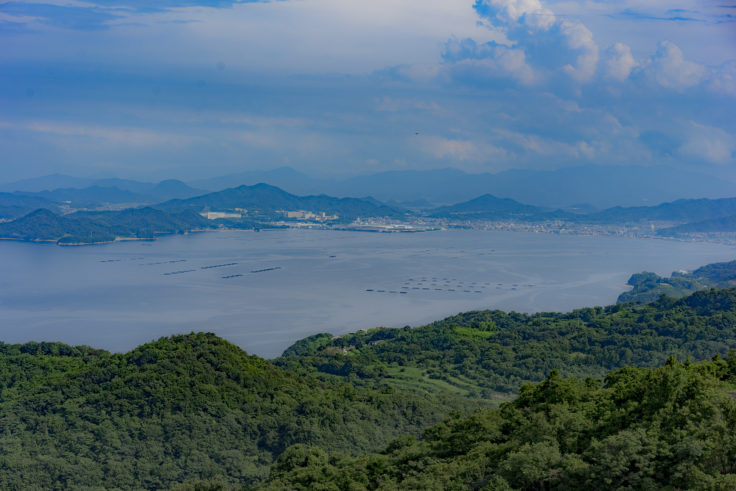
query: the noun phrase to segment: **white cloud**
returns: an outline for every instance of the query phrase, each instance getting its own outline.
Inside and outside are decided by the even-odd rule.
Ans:
[[[720,128],[705,125],[690,121],[689,131],[687,131],[686,141],[678,150],[680,154],[696,161],[703,161],[714,164],[723,165],[734,162],[734,154],[736,151],[736,138]]]
[[[0,23],[6,22],[11,23],[23,24],[35,22],[41,19],[38,17],[22,15],[11,15],[0,12]]]
[[[186,137],[176,134],[131,127],[116,127],[80,124],[58,121],[43,121],[36,120],[19,122],[0,121],[0,127],[10,129],[22,130],[56,135],[66,137],[75,137],[103,141],[116,145],[143,146],[172,145],[187,145],[193,141],[193,137]]]
[[[529,152],[537,156],[577,158],[591,156],[595,149],[590,144],[583,141],[578,141],[573,143],[569,143],[548,138],[536,134],[526,133],[500,128],[495,128],[494,133],[502,138],[506,142],[518,147],[524,151]]]
[[[526,85],[531,85],[537,82],[538,78],[531,66],[527,62],[524,50],[512,48],[494,43],[477,44],[473,39],[458,40],[452,37],[445,45],[443,57],[447,62],[444,67],[457,77],[473,79],[487,79],[510,78]]]
[[[562,69],[578,82],[586,82],[591,80],[595,73],[599,57],[598,47],[593,38],[592,32],[585,26],[582,23],[576,22],[563,21],[560,26],[560,30],[565,37],[570,48],[575,51],[579,51],[575,66],[567,64]]]
[[[709,89],[716,93],[732,96],[736,96],[736,60],[733,60],[713,69],[710,75],[708,86]]]
[[[543,7],[540,1],[536,0],[482,0],[481,4],[484,4],[489,7],[494,11],[494,18],[501,23],[509,25],[522,24],[528,27],[536,29],[549,29],[556,21],[555,14],[550,10]],[[494,21],[494,25],[498,24]]]
[[[501,148],[485,142],[477,142],[468,140],[450,139],[441,136],[433,135],[426,135],[417,139],[422,150],[427,153],[438,159],[449,159],[453,161],[487,162],[493,159],[503,158],[507,157],[507,152]]]
[[[659,43],[657,51],[650,59],[644,69],[644,73],[652,80],[663,87],[679,90],[683,90],[697,85],[702,79],[705,71],[703,66],[696,63],[685,60],[681,49],[676,45],[669,41],[663,41]]]
[[[627,45],[622,43],[616,43],[607,49],[605,54],[606,58],[604,64],[604,72],[606,77],[619,81],[623,81],[628,78],[633,68],[638,65],[631,52],[631,48]]]
[[[576,20],[562,19],[558,18],[553,11],[543,6],[539,0],[482,0],[476,4],[479,15],[487,20],[489,29],[502,31],[510,41],[510,45],[516,53],[523,54],[529,71],[544,67],[548,68],[557,61],[558,66],[552,66],[553,70],[559,69],[578,83],[588,83],[595,74],[599,57],[599,49],[590,30],[582,23]],[[536,53],[536,59],[530,59],[529,53]],[[490,52],[490,57],[498,53]]]

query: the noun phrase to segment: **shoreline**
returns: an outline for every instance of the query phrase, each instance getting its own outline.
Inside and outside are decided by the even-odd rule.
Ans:
[[[523,232],[550,235],[559,235],[589,237],[614,237],[636,239],[657,240],[717,244],[731,246],[736,246],[736,232],[732,237],[724,237],[724,233],[719,233],[712,236],[701,234],[694,236],[665,236],[631,233],[606,233],[602,230],[595,234],[588,231],[576,231],[572,229],[560,229],[542,230],[527,227],[525,223],[517,226],[510,226],[505,222],[501,222],[506,226],[498,227],[499,222],[482,222],[474,226],[466,224],[452,223],[413,229],[408,228],[349,226],[325,226],[321,224],[303,224],[299,226],[273,226],[267,224],[262,228],[216,227],[190,230],[183,232],[167,232],[155,233],[153,237],[115,237],[114,239],[88,242],[63,242],[59,239],[39,239],[12,237],[0,237],[0,240],[36,244],[53,244],[63,247],[74,247],[104,245],[127,241],[155,241],[160,237],[198,233],[227,231],[258,232],[273,230],[319,230],[341,232],[383,233],[394,234],[407,234],[459,230],[493,231],[500,232]]]

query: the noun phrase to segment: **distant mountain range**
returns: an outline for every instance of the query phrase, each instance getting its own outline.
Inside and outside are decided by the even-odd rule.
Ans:
[[[663,203],[655,206],[639,207],[615,207],[589,215],[590,219],[601,222],[610,223],[649,221],[660,221],[693,222],[726,217],[736,215],[736,198],[724,198],[722,199],[680,199],[673,202]]]
[[[578,213],[559,209],[555,210],[520,203],[511,199],[503,199],[487,194],[474,199],[449,206],[441,207],[425,211],[426,216],[456,220],[510,220],[521,221],[562,220],[580,224],[608,225],[668,222],[683,224],[659,230],[659,234],[668,236],[680,234],[716,232],[736,232],[736,198],[710,199],[683,199],[654,206],[616,207],[592,213]]]
[[[85,211],[64,215],[59,215],[59,205],[48,199],[75,198],[79,204],[85,198],[93,202],[102,199],[126,201],[134,196],[131,191],[95,186],[79,189],[68,188],[37,193],[0,193],[0,213],[16,220],[0,224],[0,238],[78,243],[104,242],[120,238],[152,238],[159,233],[185,232],[189,230],[219,226],[235,228],[256,228],[272,226],[274,221],[311,219],[333,224],[346,224],[361,218],[387,218],[398,220],[428,218],[446,220],[450,222],[498,221],[525,222],[557,221],[563,224],[614,226],[671,225],[656,232],[664,237],[711,232],[736,233],[736,198],[710,199],[683,199],[654,206],[616,207],[591,213],[541,207],[487,194],[457,204],[412,212],[387,205],[373,198],[337,198],[329,196],[298,196],[271,185],[261,183],[251,186],[244,185],[184,199],[173,199],[145,208],[128,208],[121,211]],[[44,209],[19,217],[36,206]],[[171,183],[173,189],[183,190],[179,184]],[[208,221],[201,215],[212,212]]]
[[[163,201],[168,199],[193,197],[206,191],[217,191],[242,185],[269,184],[296,195],[326,195],[340,197],[359,197],[372,196],[381,201],[415,209],[425,209],[469,200],[485,194],[542,207],[587,212],[618,206],[642,206],[683,199],[732,197],[735,193],[736,183],[720,180],[710,175],[663,166],[582,166],[550,170],[510,170],[497,173],[470,174],[454,169],[389,171],[350,177],[314,177],[288,167],[259,171],[249,171],[193,181],[186,186],[180,181],[170,181],[178,186],[177,195],[164,196],[152,190],[156,184],[123,179],[84,179],[58,174],[0,185],[0,191],[12,192],[16,191],[37,192],[62,188],[112,187],[146,196],[155,195],[157,200],[147,202]]]
[[[509,198],[536,206],[556,208],[601,209],[617,206],[650,205],[683,198],[717,198],[734,196],[736,183],[725,182],[709,175],[661,166],[581,166],[548,171],[536,170],[510,170],[497,173],[469,174],[456,169],[390,171],[347,178],[315,178],[288,167],[263,171],[252,171],[192,182],[192,186],[213,191],[241,184],[249,185],[265,182],[299,195],[314,194],[355,197],[372,196],[384,202],[394,202],[410,207],[415,202],[427,202],[434,206],[469,200],[484,194],[490,194],[502,198]]]
[[[692,223],[688,223],[681,225],[660,230],[658,235],[675,237],[684,236],[689,236],[695,234],[709,234],[732,233],[736,232],[736,215],[719,218],[699,221]]]
[[[13,193],[4,193],[0,192],[0,219],[13,219],[21,217],[37,209],[42,208],[58,211],[59,209],[57,204],[41,197],[33,196],[20,195]]]
[[[11,194],[21,198],[39,198],[44,200],[48,203],[61,203],[68,204],[75,208],[91,208],[104,205],[124,203],[151,204],[177,198],[187,198],[203,194],[204,190],[194,188],[181,181],[173,179],[166,180],[156,183],[150,183],[121,179],[85,179],[62,175],[53,175],[34,179],[29,179],[0,186],[0,190],[6,191],[5,195]]]

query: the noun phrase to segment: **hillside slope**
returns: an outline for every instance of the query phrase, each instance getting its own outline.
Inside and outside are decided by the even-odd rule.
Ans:
[[[679,298],[699,290],[710,288],[730,288],[736,286],[736,261],[714,263],[699,268],[691,272],[673,272],[669,278],[662,277],[654,273],[648,272],[637,273],[631,276],[627,283],[632,289],[621,294],[618,299],[618,303],[630,302],[645,303],[655,302],[662,295],[674,298]]]
[[[442,390],[454,390],[459,396],[486,399],[504,398],[516,392],[521,384],[543,380],[551,370],[556,369],[566,376],[603,377],[606,372],[626,366],[655,366],[663,363],[671,355],[701,360],[736,348],[736,289],[701,291],[680,300],[665,298],[648,305],[627,304],[580,309],[567,313],[540,313],[532,315],[497,311],[479,311],[463,313],[418,328],[374,329],[336,337],[324,333],[304,339],[288,349],[276,363],[286,368],[330,380],[347,380],[358,385],[389,384],[397,388],[433,393]]]
[[[451,407],[428,397],[358,389],[345,384],[329,384],[289,373],[210,334],[201,333],[162,339],[120,355],[83,347],[76,348],[52,343],[32,343],[25,345],[0,345],[0,462],[0,489],[64,488],[159,489],[192,479],[220,479],[233,484],[245,484],[266,477],[270,463],[289,445],[302,442],[349,454],[379,448],[401,433],[419,434],[420,429],[445,417]]]
[[[113,241],[119,238],[130,239],[154,239],[158,234],[183,233],[193,230],[212,227],[211,223],[199,215],[187,210],[169,213],[148,207],[142,208],[131,208],[119,211],[79,212],[68,215],[58,215],[46,209],[40,209],[13,221],[0,224],[0,238],[29,241],[54,242],[61,244],[87,244]]]
[[[268,483],[260,489],[420,489],[435,490],[454,489],[519,490],[546,489],[575,490],[606,489],[735,489],[736,481],[736,403],[733,398],[736,375],[736,354],[731,353],[726,361],[719,358],[704,364],[679,363],[672,358],[661,368],[651,369],[625,368],[608,374],[604,380],[563,378],[555,370],[538,386],[525,385],[517,399],[494,410],[482,410],[467,418],[455,417],[426,431],[421,440],[406,437],[395,440],[381,452],[353,458],[332,457],[320,449],[296,445],[285,451],[273,467]]]

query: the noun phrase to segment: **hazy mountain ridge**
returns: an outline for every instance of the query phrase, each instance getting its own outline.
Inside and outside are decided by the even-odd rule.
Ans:
[[[658,234],[662,236],[670,236],[674,237],[687,236],[694,234],[712,234],[731,233],[736,232],[736,215],[719,218],[709,219],[685,224],[660,230]]]
[[[703,199],[679,199],[672,202],[662,203],[655,206],[640,207],[615,207],[585,216],[581,220],[593,220],[603,222],[635,222],[644,220],[657,221],[696,222],[736,215],[736,198]]]
[[[389,171],[346,178],[316,178],[287,167],[262,172],[254,171],[208,180],[194,181],[193,185],[214,190],[212,186],[231,186],[236,183],[251,184],[266,182],[297,194],[321,194],[357,197],[370,195],[382,201],[429,201],[436,206],[466,201],[486,193],[541,207],[565,208],[584,203],[600,209],[616,206],[628,206],[654,204],[684,198],[716,198],[732,196],[735,184],[724,182],[708,175],[662,167],[624,166],[586,166],[562,168],[555,170],[511,170],[494,173],[470,174],[456,169],[410,170]]]
[[[38,196],[29,196],[12,193],[4,193],[0,192],[0,219],[10,220],[19,218],[39,208],[47,208],[55,211],[59,211],[59,206],[55,203]]]
[[[204,191],[191,187],[179,180],[169,179],[155,183],[151,183],[122,179],[84,179],[61,175],[54,175],[3,185],[0,189],[7,189],[13,192],[7,195],[30,200],[34,198],[40,199],[50,203],[68,205],[74,208],[93,208],[111,204],[125,203],[152,204],[176,198],[188,198],[202,194]]]
[[[430,217],[466,220],[508,220],[531,221],[550,219],[555,219],[569,216],[563,211],[553,211],[530,205],[523,204],[508,198],[498,198],[488,193],[470,201],[428,210],[423,213]]]
[[[421,213],[432,217],[463,220],[512,220],[523,221],[560,220],[578,224],[609,225],[660,223],[680,223],[685,225],[658,230],[659,235],[672,235],[699,232],[736,232],[736,198],[704,199],[682,199],[652,206],[616,207],[589,213],[578,213],[562,210],[552,210],[525,204],[507,198],[505,199],[486,194],[472,200],[448,206],[428,210]]]
[[[127,203],[143,203],[151,198],[133,192],[115,187],[109,187],[94,185],[83,188],[60,188],[52,190],[47,190],[36,193],[23,193],[23,195],[31,197],[38,196],[51,202],[67,204],[74,208],[88,208],[100,206],[108,204]]]
[[[638,206],[673,201],[678,199],[719,198],[732,196],[735,183],[723,181],[709,175],[661,166],[597,166],[565,167],[554,170],[525,169],[473,174],[454,169],[410,170],[395,170],[349,177],[315,177],[289,167],[241,172],[205,179],[193,180],[188,184],[194,188],[212,191],[265,182],[297,195],[316,195],[325,194],[338,197],[355,197],[372,196],[383,202],[418,202],[427,201],[435,206],[462,202],[486,194],[548,208],[568,208],[580,204],[599,209],[621,206]],[[116,187],[143,195],[153,184],[123,179],[85,179],[62,175],[53,175],[0,185],[1,191],[39,191],[71,187],[80,188],[94,185]],[[169,196],[183,198],[189,196]]]

